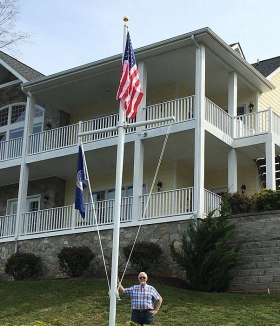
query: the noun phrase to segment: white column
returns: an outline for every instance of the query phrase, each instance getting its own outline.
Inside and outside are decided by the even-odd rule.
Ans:
[[[269,189],[276,190],[275,170],[275,146],[274,142],[270,141],[271,142],[266,142],[265,146],[266,154],[266,188]]]
[[[132,220],[137,221],[141,216],[142,206],[140,200],[140,196],[142,195],[143,183],[143,176],[144,154],[144,131],[145,127],[141,126],[136,128],[136,134],[138,134],[138,138],[134,144],[134,164],[133,187],[133,197]],[[145,62],[140,62],[138,65],[138,70],[142,88],[144,94],[138,109],[137,118],[137,122],[145,120],[143,109],[146,107],[147,80],[147,68]]]
[[[22,213],[26,212],[26,204],[28,185],[29,172],[29,168],[25,162],[26,157],[28,154],[29,136],[33,130],[34,111],[35,103],[35,98],[31,95],[27,97],[27,102],[25,114],[25,120],[23,137],[22,154],[22,162],[20,170],[19,186],[18,193],[17,215],[15,231],[15,239],[17,242],[17,239],[20,234],[20,229],[21,219]],[[17,244],[15,247],[15,253],[17,250]]]
[[[255,112],[259,112],[259,92],[256,92],[255,95]]]
[[[197,212],[197,217],[202,219],[204,211],[204,178],[205,168],[204,164],[205,156],[205,131],[204,127],[205,111],[205,48],[202,44],[200,47],[196,49],[196,60],[195,83],[195,119],[196,123],[195,130],[195,141],[194,174],[194,211]]]
[[[259,92],[256,92],[255,95],[255,111],[256,113],[259,112]],[[258,113],[256,116],[256,126],[255,128],[257,133],[261,132],[260,131],[260,117]]]
[[[233,193],[237,191],[237,155],[236,150],[232,148],[232,149],[229,150],[228,155],[228,191],[231,193]]]
[[[230,72],[228,76],[228,114],[232,117],[236,116],[237,114],[237,76],[236,72]],[[235,124],[236,126],[236,120],[232,119],[232,137],[234,138],[236,135]]]

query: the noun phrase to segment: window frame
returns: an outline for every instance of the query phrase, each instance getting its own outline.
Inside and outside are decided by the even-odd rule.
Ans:
[[[7,105],[6,105],[0,108],[0,111],[5,110],[8,108],[8,120],[6,125],[0,126],[0,134],[3,135],[5,134],[6,136],[4,141],[7,141],[11,139],[10,136],[11,132],[15,131],[16,130],[24,129],[25,119],[19,121],[11,122],[12,117],[12,113],[13,107],[20,106],[25,106],[26,109],[27,103],[25,102],[17,102]],[[43,131],[43,127],[45,115],[45,109],[42,107],[36,104],[34,110],[34,116],[32,133],[34,133],[34,127],[37,126],[41,125],[41,132]],[[42,114],[38,116],[36,116],[36,110],[41,110]]]

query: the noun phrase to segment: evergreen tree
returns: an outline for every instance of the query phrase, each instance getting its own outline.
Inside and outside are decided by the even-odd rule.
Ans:
[[[215,217],[213,212],[209,213],[205,219],[195,226],[195,221],[191,221],[181,237],[181,244],[180,248],[175,248],[175,240],[170,244],[171,254],[173,259],[186,273],[186,278],[194,290],[209,292],[220,292],[225,290],[229,285],[232,278],[230,271],[238,263],[240,243],[234,246],[231,242],[235,227],[228,218],[228,208],[225,203],[220,212],[220,216]]]

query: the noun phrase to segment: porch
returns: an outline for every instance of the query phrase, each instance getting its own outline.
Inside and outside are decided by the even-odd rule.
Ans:
[[[89,202],[86,205],[86,214],[85,219],[81,218],[78,212],[73,205],[23,213],[18,227],[19,228],[18,237],[16,234],[16,215],[12,215],[0,216],[0,242],[14,241],[16,236],[19,239],[26,239],[36,237],[44,237],[72,233],[76,233],[92,231],[96,230],[96,220],[99,227],[106,229],[113,228],[114,200],[110,200],[96,201],[94,210]],[[121,226],[125,225],[129,226],[134,225],[156,223],[160,223],[164,222],[166,217],[169,220],[181,220],[194,218],[193,201],[194,187],[152,193],[148,202],[148,194],[140,196],[139,200],[142,210],[136,218],[132,216],[132,212],[133,202],[132,197],[123,197],[121,203]],[[205,189],[204,192],[205,197],[204,214],[208,214],[212,210],[219,209],[221,200],[221,197]]]
[[[250,137],[267,133],[274,133],[280,137],[280,117],[270,109],[265,110],[232,117],[224,110],[205,97],[205,121],[217,130],[217,133],[221,132],[231,139],[239,139],[245,137]],[[78,132],[86,132],[103,128],[115,127],[118,122],[118,114],[114,114],[105,116],[82,122],[30,135],[29,140],[28,155],[34,155],[76,146],[78,142]],[[188,121],[195,119],[194,105],[195,95],[190,96],[149,106],[143,109],[143,121],[175,116],[175,124]],[[22,138],[17,138],[6,141],[0,141],[0,162],[22,157]],[[98,134],[85,136],[83,142],[88,143],[111,138],[117,136],[117,130]],[[157,123],[146,126],[143,130],[148,130],[163,126],[166,123]],[[125,134],[131,134],[135,133],[135,128],[127,128]],[[212,127],[211,132],[215,133]],[[219,138],[225,141],[224,137]],[[127,120],[128,123],[133,121]]]

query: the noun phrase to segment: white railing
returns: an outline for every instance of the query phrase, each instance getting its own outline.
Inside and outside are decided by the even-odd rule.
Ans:
[[[95,210],[96,217],[98,225],[113,224],[114,208],[114,200],[109,200],[99,201],[94,204],[94,209],[91,204],[89,203],[85,204],[86,210],[85,219],[81,218],[78,212],[74,209],[73,205],[25,213],[22,216],[22,220],[20,232],[21,235],[56,231],[79,228],[82,227],[90,227],[96,225],[95,220],[94,211]],[[121,199],[121,222],[131,221],[132,217],[132,197],[126,197]]]
[[[221,196],[218,195],[210,191],[205,189],[204,192],[204,214],[206,215],[210,212],[214,210],[216,210],[215,215],[218,215],[220,207],[221,202],[222,200]]]
[[[114,114],[112,115],[106,116],[82,122],[82,125],[81,132],[87,132],[116,126],[119,120],[119,114]],[[107,132],[90,135],[87,135],[83,137],[83,141],[84,143],[113,137],[118,135],[118,131],[114,129],[114,131]],[[126,134],[131,133],[135,131],[135,128],[129,128],[125,130]],[[126,122],[131,123],[135,121],[134,119],[128,119],[127,117]]]
[[[22,235],[38,233],[46,232],[63,230],[70,229],[72,225],[72,206],[65,206],[61,207],[31,212],[24,213],[22,216],[22,221],[20,230],[20,234]]]
[[[16,215],[7,215],[5,216],[0,216],[0,237],[3,238],[13,236],[15,235],[15,229],[16,219]]]
[[[143,117],[147,120],[151,120],[156,119],[173,116],[175,117],[175,122],[186,121],[194,118],[194,96],[190,96],[188,97],[182,98],[153,105],[144,108]],[[160,123],[150,124],[145,128],[149,129],[153,128],[167,124],[167,122],[162,122]]]
[[[144,219],[156,218],[161,217],[188,214],[193,211],[193,186],[188,188],[178,189],[170,191],[165,191],[151,194],[148,204],[147,203],[149,196],[148,194],[141,196],[142,206],[143,211],[142,214]]]
[[[114,216],[114,206],[115,200],[113,199],[108,200],[98,201],[94,203],[94,206],[90,203],[85,204],[86,210],[85,218],[83,220],[77,212],[76,217],[75,227],[95,226],[97,220],[97,224],[100,225],[112,224]],[[120,220],[122,222],[132,221],[132,207],[133,197],[125,197],[121,199],[121,203]]]
[[[272,112],[272,132],[279,136],[280,136],[280,117],[274,112]]]
[[[0,144],[0,161],[4,161],[5,160],[18,158],[22,156],[22,150],[23,138],[21,137],[19,138],[17,138],[6,141],[1,141]]]
[[[30,135],[29,154],[35,154],[59,149],[63,148],[77,145],[78,141],[79,124],[75,124],[42,132]],[[94,130],[116,126],[119,118],[118,114],[115,114],[94,119],[88,121],[82,122],[81,132],[86,132]],[[90,135],[84,136],[83,141],[85,143],[113,137],[117,135],[117,131],[118,130],[114,131]],[[135,131],[135,127],[126,129],[126,133],[130,133]],[[129,119],[126,121],[130,123],[135,120]]]
[[[271,128],[269,125],[268,112],[268,110],[264,110],[266,111],[261,111],[242,115],[234,117],[235,133],[235,138],[246,137],[255,135],[269,132]]]
[[[96,226],[94,211],[95,210],[96,217],[98,225],[107,225],[113,223],[114,211],[114,200],[109,200],[99,201],[94,204],[94,210],[90,203],[85,204],[86,208],[86,214],[85,219],[82,219],[78,211],[74,209],[74,205],[54,208],[24,213],[20,222],[19,235],[27,235],[85,228]],[[144,219],[149,219],[192,214],[194,208],[193,187],[174,190],[152,193],[147,206],[149,194],[140,196],[140,201],[142,204],[142,214]],[[16,215],[0,216],[0,238],[11,237],[15,235]],[[126,222],[132,221],[132,217],[133,197],[124,197],[121,201],[121,213],[120,222]],[[220,207],[221,197],[205,189],[205,206],[204,215]],[[139,215],[138,219],[142,218]]]
[[[230,115],[214,103],[208,99],[206,97],[205,102],[205,117],[206,121],[207,121],[229,136],[233,135],[232,134],[232,119]]]
[[[73,124],[75,125],[71,125],[42,132],[30,135],[29,154],[40,153],[76,145],[78,141],[78,124]]]

